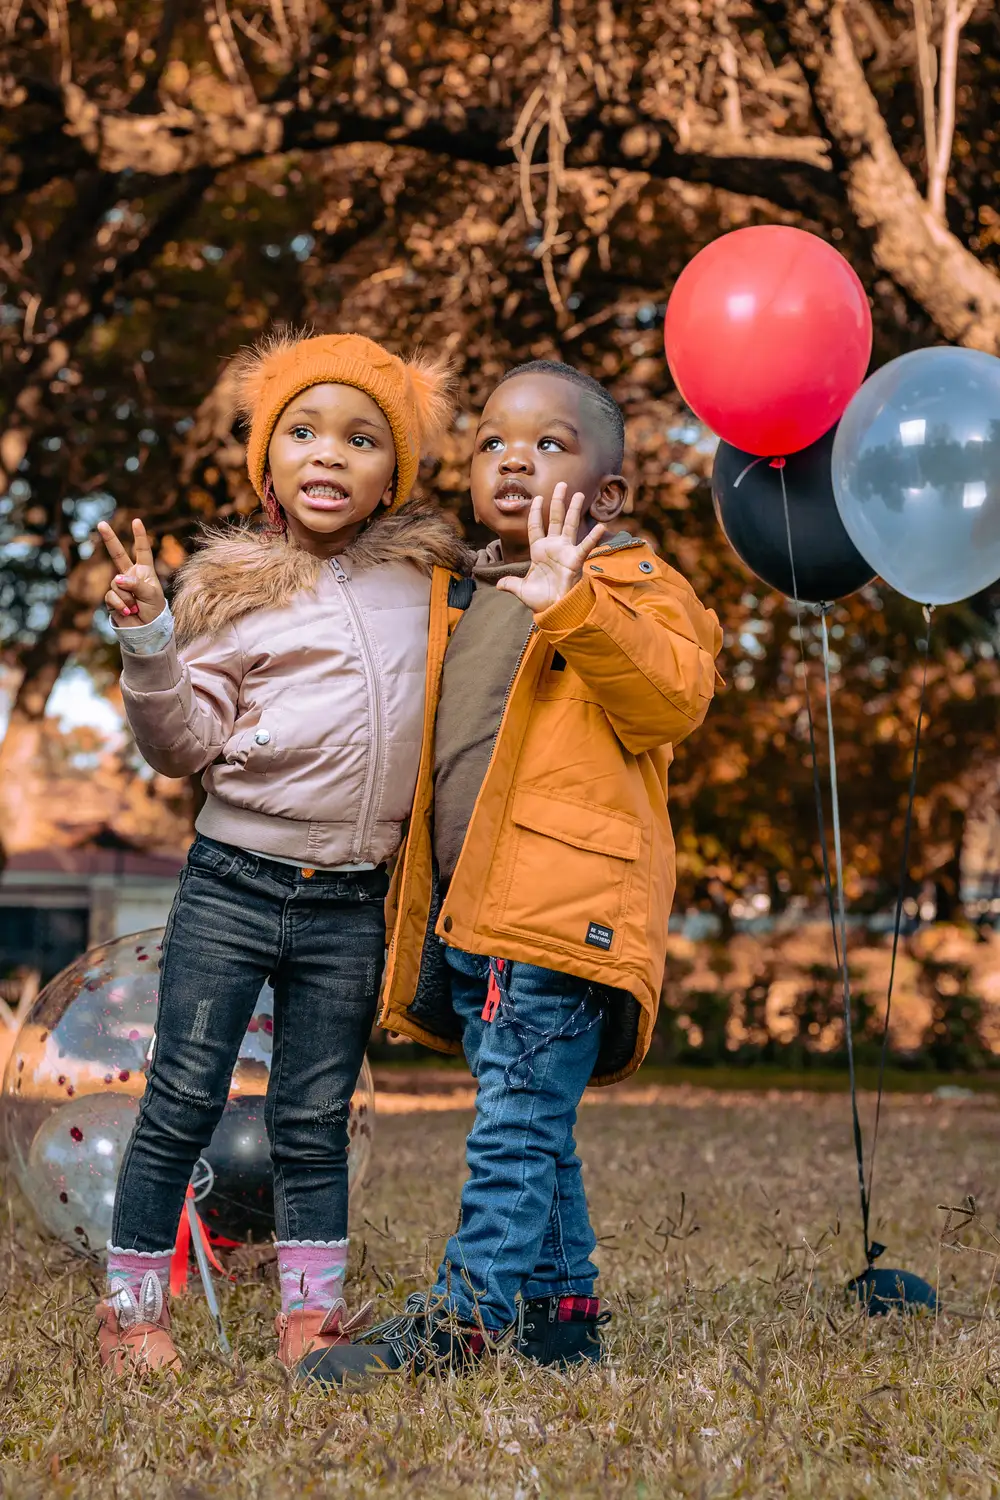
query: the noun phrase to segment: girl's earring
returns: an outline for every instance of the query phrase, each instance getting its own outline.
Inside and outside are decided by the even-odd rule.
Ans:
[[[265,480],[264,494],[262,502],[267,520],[267,532],[274,536],[284,536],[287,531],[287,523],[283,510],[278,501],[274,491],[271,477],[269,473]]]

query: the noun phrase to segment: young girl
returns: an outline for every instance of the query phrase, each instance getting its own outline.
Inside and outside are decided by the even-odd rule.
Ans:
[[[207,796],[164,938],[155,1049],[137,1124],[123,1160],[108,1251],[108,1291],[98,1310],[101,1360],[115,1369],[177,1365],[165,1296],[172,1247],[190,1176],[223,1111],[238,1050],[263,984],[270,978],[275,990],[273,1057],[265,1112],[272,1153],[282,1306],[279,1357],[291,1367],[307,1352],[346,1339],[351,1325],[342,1295],[347,1253],[347,1129],[349,1105],[373,1022],[384,959],[386,870],[409,814],[421,750],[432,572],[462,565],[462,544],[446,520],[408,501],[422,451],[441,431],[449,415],[442,367],[400,359],[360,335],[279,336],[241,359],[241,409],[249,424],[248,469],[269,521],[266,530],[217,532],[181,572],[172,614],[164,599],[142,522],[134,521],[134,560],[105,523],[100,532],[119,573],[106,597],[123,652],[122,689],[130,725],[145,759],[160,773],[180,778],[203,770]]]

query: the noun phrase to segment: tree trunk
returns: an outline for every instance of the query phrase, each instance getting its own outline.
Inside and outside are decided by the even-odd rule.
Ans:
[[[960,919],[963,911],[961,896],[961,864],[966,824],[966,812],[960,808],[950,808],[948,814],[948,840],[951,852],[947,862],[934,874],[936,922],[953,922]]]
[[[872,235],[874,258],[898,284],[925,309],[947,339],[992,353],[1000,353],[1000,281],[940,222],[923,198],[894,146],[853,44],[842,0],[808,0],[783,6],[789,37],[808,82],[816,109],[840,155],[849,201],[859,224]]]

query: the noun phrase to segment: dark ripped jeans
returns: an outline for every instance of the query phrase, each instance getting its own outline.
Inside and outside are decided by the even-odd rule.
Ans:
[[[468,1179],[462,1192],[460,1225],[446,1246],[433,1294],[448,1301],[462,1321],[478,1321],[494,1332],[508,1327],[516,1315],[515,1296],[592,1295],[597,1269],[590,1259],[595,1245],[574,1138],[577,1108],[598,1058],[606,993],[575,977],[522,963],[506,964],[498,974],[501,1001],[490,1019],[484,1019],[491,960],[449,948],[447,953],[454,1009],[464,1025],[463,1050],[478,1084],[475,1120],[467,1142]]]
[[[265,1115],[273,1162],[277,1238],[334,1241],[346,1237],[348,1204],[347,1146],[349,1105],[370,1036],[384,961],[384,900],[389,882],[385,871],[302,874],[301,870],[198,836],[190,851],[164,937],[155,1046],[145,1094],[118,1180],[112,1236],[114,1246],[155,1252],[173,1245],[189,1179],[223,1112],[237,1055],[263,985],[270,977],[275,997],[273,1052]]]

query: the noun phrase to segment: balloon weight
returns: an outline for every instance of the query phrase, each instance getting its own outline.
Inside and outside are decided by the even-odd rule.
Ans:
[[[871,580],[874,572],[852,543],[840,519],[833,493],[831,467],[834,436],[833,430],[811,446],[789,457],[781,471],[768,461],[721,443],[716,454],[712,479],[713,498],[718,518],[728,541],[746,566],[770,587],[808,602],[830,602],[851,594]],[[788,525],[782,491],[782,479],[787,493]],[[791,531],[794,578],[787,540]]]
[[[855,1292],[870,1316],[883,1316],[893,1311],[914,1312],[921,1306],[934,1311],[937,1304],[934,1288],[926,1281],[910,1272],[889,1268],[870,1268],[849,1283],[849,1289]]]

